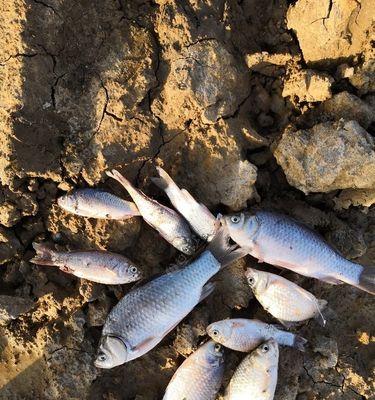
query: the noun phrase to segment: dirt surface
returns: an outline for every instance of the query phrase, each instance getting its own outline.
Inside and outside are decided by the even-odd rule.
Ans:
[[[53,268],[30,265],[32,240],[45,240],[67,249],[106,249],[125,254],[141,265],[147,276],[164,271],[179,255],[137,217],[124,222],[100,221],[69,215],[56,206],[56,197],[75,187],[102,187],[128,199],[127,194],[104,174],[108,168],[118,168],[144,191],[167,204],[167,199],[148,179],[155,174],[155,165],[162,165],[177,181],[214,212],[227,212],[255,206],[285,212],[316,229],[347,257],[367,265],[375,264],[375,168],[374,123],[375,91],[374,36],[374,0],[263,0],[182,0],[130,0],[1,0],[0,7],[0,325],[0,398],[9,400],[48,399],[159,399],[176,368],[204,339],[206,324],[229,316],[256,317],[271,320],[251,296],[243,277],[244,266],[257,266],[250,256],[217,275],[218,290],[197,308],[159,346],[144,357],[111,370],[98,370],[92,365],[102,325],[109,310],[131,287],[108,287],[76,279]],[[276,400],[374,399],[375,339],[375,300],[369,295],[346,285],[335,287],[289,273],[285,274],[329,303],[325,329],[313,321],[299,329],[310,342],[305,354],[282,348]],[[243,355],[228,350],[224,386]]]

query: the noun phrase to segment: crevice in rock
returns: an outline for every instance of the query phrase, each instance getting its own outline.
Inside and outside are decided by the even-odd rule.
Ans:
[[[35,3],[43,6],[52,10],[55,14],[59,16],[59,14],[54,8],[54,7],[40,0],[33,0],[34,2]]]

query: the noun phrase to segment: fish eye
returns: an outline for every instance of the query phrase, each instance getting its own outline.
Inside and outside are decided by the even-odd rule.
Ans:
[[[218,330],[214,329],[212,332],[213,335],[216,336],[219,334]]]
[[[255,280],[254,277],[250,277],[246,280],[248,280],[249,285],[254,285],[255,284]]]
[[[262,350],[265,354],[266,353],[269,351],[269,346],[266,344],[262,346]]]
[[[214,348],[216,352],[219,352],[221,350],[222,346],[219,344],[215,344]]]
[[[239,215],[234,215],[230,218],[232,222],[236,224],[240,222],[241,219]]]
[[[133,266],[134,267],[131,267],[130,271],[133,273],[137,273],[138,271],[137,267]]]
[[[102,362],[104,362],[106,359],[107,358],[105,354],[104,353],[100,353],[98,356],[98,360]]]

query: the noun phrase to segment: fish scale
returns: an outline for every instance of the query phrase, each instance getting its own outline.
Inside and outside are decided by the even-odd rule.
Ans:
[[[159,277],[141,287],[135,289],[126,295],[113,309],[109,315],[103,329],[102,335],[119,335],[130,350],[151,337],[156,341],[155,345],[182,319],[189,313],[200,300],[203,287],[210,278],[220,270],[220,264],[209,251],[205,251],[199,258],[183,269],[166,274]],[[128,361],[143,355],[137,352],[129,355]]]

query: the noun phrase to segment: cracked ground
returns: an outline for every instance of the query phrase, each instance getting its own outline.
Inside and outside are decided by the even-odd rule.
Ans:
[[[180,259],[177,253],[138,218],[121,221],[94,220],[70,215],[57,207],[55,198],[76,187],[99,187],[129,200],[122,188],[104,174],[107,169],[117,168],[146,193],[168,205],[168,200],[149,178],[156,175],[155,166],[161,165],[176,181],[217,214],[255,207],[271,208],[290,215],[320,232],[330,243],[348,258],[367,265],[375,265],[375,186],[370,177],[375,175],[375,125],[373,0],[207,0],[131,0],[1,0],[0,5],[0,296],[13,296],[29,305],[28,311],[9,321],[0,321],[0,400],[56,399],[159,400],[177,367],[205,338],[205,327],[211,322],[232,316],[254,318],[275,322],[252,297],[243,277],[244,266],[258,266],[250,256],[235,263],[218,275],[216,292],[199,306],[158,347],[140,359],[111,370],[98,370],[92,365],[102,326],[109,311],[131,286],[105,286],[78,279],[54,269],[31,265],[32,241],[46,241],[63,249],[105,249],[126,255],[141,266],[146,276],[160,273]],[[374,353],[375,305],[371,296],[347,285],[332,286],[286,272],[286,276],[328,302],[326,328],[312,320],[296,330],[310,341],[304,354],[282,348],[276,400],[369,400],[374,398]],[[310,140],[318,126],[331,139],[345,120],[358,122],[359,127],[349,139],[315,147]],[[242,355],[228,351],[221,395]],[[352,165],[366,165],[366,173],[351,169]],[[356,147],[352,144],[362,135],[363,141]],[[293,139],[304,136],[300,144]]]

